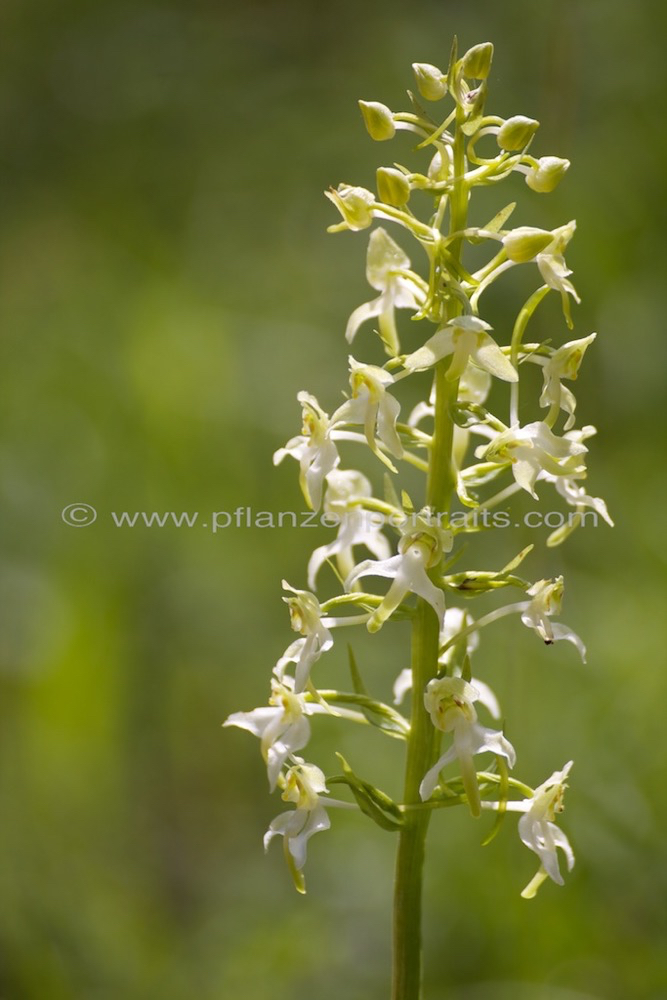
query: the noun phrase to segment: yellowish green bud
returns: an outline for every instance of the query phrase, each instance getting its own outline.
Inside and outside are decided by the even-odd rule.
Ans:
[[[378,102],[366,102],[361,100],[358,102],[361,110],[366,128],[371,138],[377,141],[383,141],[391,139],[395,134],[396,130],[393,118],[393,114],[387,106]]]
[[[507,233],[502,240],[508,259],[516,263],[523,263],[531,261],[553,241],[554,237],[552,233],[538,228],[530,227],[520,227]]]
[[[343,217],[344,222],[328,228],[331,233],[344,229],[358,231],[369,227],[373,220],[373,206],[375,198],[372,192],[362,187],[358,187],[345,184],[340,184],[337,189],[325,192],[326,197],[334,203]]]
[[[468,78],[481,80],[487,78],[490,70],[494,48],[492,43],[487,42],[476,45],[467,51],[461,61],[461,69],[464,76]]]
[[[524,148],[532,138],[539,126],[539,121],[520,115],[516,115],[506,120],[499,130],[497,136],[497,141],[500,148],[507,151],[516,151]]]
[[[395,168],[379,167],[376,173],[377,190],[380,200],[387,204],[397,207],[402,207],[408,203],[411,191],[410,184],[406,176],[399,170]]]
[[[548,193],[554,190],[570,166],[570,160],[552,156],[544,156],[538,160],[537,166],[533,167],[526,177],[526,183],[533,190],[540,193]]]
[[[421,63],[414,63],[412,67],[414,72],[418,88],[420,93],[426,100],[435,101],[440,100],[447,92],[447,80],[445,75],[435,66],[431,64]]]

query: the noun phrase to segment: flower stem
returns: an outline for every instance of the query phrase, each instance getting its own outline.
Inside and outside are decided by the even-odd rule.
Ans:
[[[421,922],[423,869],[425,853],[425,841],[432,810],[407,808],[400,836],[396,866],[394,903],[392,1000],[418,1000],[422,995],[422,945]],[[403,802],[407,806],[420,804],[419,787],[424,776],[433,763],[438,752],[440,735],[433,725],[424,705],[423,694],[428,682],[438,674],[439,622],[431,606],[420,599],[413,626],[411,658],[413,677],[413,689],[410,732],[407,743],[406,773]],[[454,426],[453,411],[458,396],[458,382],[446,378],[450,359],[446,358],[435,367],[435,420],[433,437],[430,445],[426,501],[434,512],[447,513],[455,483],[455,474],[452,463],[452,447]],[[457,108],[457,123],[453,151],[455,181],[450,194],[449,234],[462,231],[466,226],[468,190],[465,180],[464,134],[461,129],[464,114]],[[457,237],[448,246],[448,265],[460,263],[462,239]],[[460,304],[454,299],[447,305],[450,318],[460,313]]]
[[[407,809],[405,815],[397,852],[394,905],[393,946],[393,977],[392,1000],[417,1000],[421,995],[422,961],[421,920],[421,903],[425,840],[431,814],[431,810]],[[421,693],[437,668],[439,633],[437,617],[427,602],[420,601],[412,639],[413,694],[410,734],[408,740],[405,786],[403,802],[407,805],[420,803],[419,786],[436,753],[436,731],[425,709]]]

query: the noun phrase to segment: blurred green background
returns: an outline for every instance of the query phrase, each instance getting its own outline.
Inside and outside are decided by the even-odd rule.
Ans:
[[[306,900],[294,894],[278,845],[264,858],[260,836],[282,804],[269,796],[256,740],[219,726],[229,712],[265,703],[270,668],[290,640],[279,580],[304,586],[307,556],[324,531],[114,526],[110,511],[199,511],[302,508],[292,461],[273,471],[270,455],[299,428],[296,392],[307,387],[331,410],[347,377],[344,325],[352,308],[371,297],[364,276],[366,235],[326,235],[335,213],[321,192],[339,180],[373,186],[375,165],[409,157],[409,139],[389,150],[368,140],[355,103],[360,96],[403,107],[413,60],[445,65],[453,32],[465,47],[488,38],[496,44],[489,109],[501,114],[526,113],[543,121],[535,149],[571,158],[573,166],[558,192],[542,199],[518,184],[523,222],[550,228],[576,216],[580,227],[567,256],[584,303],[575,309],[576,337],[600,331],[578,383],[580,421],[598,425],[589,463],[592,493],[606,497],[618,527],[581,531],[556,553],[539,546],[525,569],[530,578],[566,573],[565,620],[588,640],[589,664],[582,668],[572,646],[545,649],[514,621],[497,625],[476,656],[477,669],[501,695],[523,776],[534,784],[575,757],[564,822],[578,858],[564,889],[548,883],[532,904],[518,898],[535,865],[509,820],[489,848],[478,846],[488,828],[462,815],[437,815],[431,829],[425,921],[428,1000],[664,1000],[667,996],[667,917],[664,568],[665,174],[666,17],[661,3],[604,0],[357,2],[71,2],[41,5],[5,0],[0,17],[1,499],[0,636],[0,997],[4,1000],[222,1000],[285,1000],[296,995],[371,1000],[388,996],[390,905],[394,840],[352,812],[333,814],[333,831],[311,843]],[[331,774],[338,747],[369,777],[399,794],[402,749],[374,734],[338,733],[324,719],[313,756]],[[358,658],[385,698],[406,654],[404,625],[358,645]],[[95,505],[99,519],[87,528],[67,527],[59,512],[74,501]],[[539,533],[497,539],[498,565]],[[535,328],[544,336],[566,337],[556,306]],[[347,685],[341,650],[322,671],[326,683]]]

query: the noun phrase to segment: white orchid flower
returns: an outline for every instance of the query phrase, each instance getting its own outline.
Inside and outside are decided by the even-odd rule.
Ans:
[[[318,547],[311,555],[308,566],[308,586],[315,590],[317,574],[326,560],[337,555],[342,573],[348,573],[354,565],[353,550],[354,545],[364,545],[379,559],[387,559],[390,554],[389,543],[381,531],[383,517],[361,507],[357,501],[372,497],[372,488],[368,479],[356,470],[333,470],[327,477],[327,488],[324,500],[324,511],[339,518],[338,536],[331,543]]]
[[[436,728],[444,732],[453,732],[453,745],[445,752],[425,775],[420,786],[420,795],[423,801],[429,799],[438,784],[440,772],[448,763],[459,760],[463,782],[471,812],[475,816],[481,815],[480,798],[473,756],[483,752],[488,752],[505,757],[510,767],[514,766],[516,755],[513,747],[501,732],[484,727],[478,722],[474,702],[479,701],[487,706],[493,713],[497,711],[497,701],[486,685],[480,687],[475,681],[467,682],[461,677],[445,677],[431,679],[424,695],[424,704]]]
[[[407,518],[407,527],[403,528],[403,536],[399,543],[399,554],[383,561],[366,560],[359,564],[347,578],[345,584],[346,591],[359,579],[366,576],[377,576],[392,579],[392,584],[378,608],[373,612],[367,622],[368,632],[377,632],[409,592],[415,594],[429,603],[435,612],[442,628],[445,614],[445,600],[443,591],[433,584],[426,571],[439,563],[443,552],[451,548],[452,540],[450,532],[428,523],[428,512],[416,518]]]
[[[361,364],[350,356],[350,383],[352,390],[352,397],[344,402],[332,416],[332,424],[360,424],[364,426],[366,438],[370,448],[392,471],[396,471],[392,463],[379,448],[376,439],[376,435],[389,452],[399,458],[403,456],[403,449],[395,427],[400,410],[400,403],[387,392],[387,387],[394,383],[394,377],[388,372],[378,366]]]
[[[299,482],[306,501],[313,510],[318,510],[320,506],[324,479],[339,463],[340,459],[333,438],[331,421],[314,396],[306,392],[299,392],[297,398],[302,406],[302,433],[289,441],[285,447],[279,449],[274,453],[273,460],[274,465],[279,464],[288,454],[300,463],[300,473]]]
[[[551,357],[543,362],[543,373],[544,381],[542,393],[539,402],[542,407],[550,407],[563,409],[569,416],[565,424],[565,430],[568,431],[573,426],[576,400],[572,392],[566,387],[562,385],[562,379],[576,380],[583,356],[586,350],[596,337],[596,333],[591,333],[588,337],[569,342],[556,350]]]
[[[521,602],[521,622],[535,631],[546,644],[550,645],[559,640],[566,640],[575,645],[580,654],[582,662],[586,662],[586,648],[580,637],[565,624],[550,621],[552,616],[560,613],[564,588],[563,576],[553,579],[541,580],[532,585],[526,592],[531,597],[531,601]]]
[[[586,508],[590,508],[613,528],[614,523],[609,513],[604,499],[588,494],[583,486],[579,485],[576,480],[565,477],[555,477],[543,472],[540,478],[553,483],[557,491],[576,512],[584,518]],[[570,517],[567,522],[552,532],[547,541],[548,546],[555,546],[565,540],[576,528],[580,522],[576,517]],[[596,429],[589,424],[580,429],[568,431],[563,437],[579,443],[596,434]]]
[[[585,477],[586,473],[584,455],[588,450],[582,442],[566,436],[557,437],[543,420],[520,427],[513,427],[494,435],[489,445],[481,446],[476,451],[475,455],[488,461],[510,461],[514,477],[518,485],[537,499],[534,485],[542,473],[548,473],[553,479],[564,478],[572,479]]]
[[[286,672],[290,664],[295,664],[293,687],[295,694],[301,694],[309,684],[311,668],[321,655],[332,647],[333,641],[330,629],[336,627],[350,626],[367,623],[369,618],[368,613],[338,617],[322,617],[322,609],[315,595],[308,591],[296,590],[283,579],[282,586],[295,596],[282,598],[288,605],[292,629],[303,636],[292,643],[275,665],[273,672],[281,683],[289,683],[286,679]]]
[[[535,789],[532,796],[522,801],[507,801],[502,803],[503,810],[525,813],[519,820],[518,827],[520,838],[525,845],[537,854],[540,860],[540,869],[520,894],[525,898],[533,898],[539,887],[548,877],[558,884],[563,886],[564,880],[560,871],[557,853],[559,847],[565,854],[568,871],[574,867],[574,853],[567,837],[554,822],[555,814],[563,811],[563,799],[569,773],[573,762],[569,761],[561,771],[556,771],[542,784]],[[483,808],[498,809],[501,804],[485,802]]]
[[[547,248],[536,256],[536,262],[541,275],[546,285],[561,293],[563,313],[569,328],[573,326],[571,316],[569,300],[568,296],[572,296],[577,303],[581,301],[572,283],[568,280],[571,270],[567,267],[563,254],[576,229],[576,223],[573,219],[571,222],[553,231],[554,240]]]
[[[271,840],[276,836],[284,836],[285,855],[298,891],[306,892],[302,871],[306,861],[307,843],[311,836],[330,827],[330,819],[320,796],[328,794],[324,774],[319,768],[297,757],[294,764],[280,780],[283,789],[282,800],[295,804],[296,808],[282,813],[272,820],[264,838],[264,847],[267,851]],[[348,808],[350,804],[328,799],[325,807],[338,806]]]
[[[235,712],[224,721],[223,726],[234,726],[247,731],[260,738],[262,756],[267,765],[270,788],[274,790],[282,767],[290,756],[307,745],[311,734],[310,724],[306,716],[329,711],[328,707],[319,703],[306,701],[304,694],[295,693],[293,679],[284,675],[282,681],[272,678],[272,691],[268,706],[257,708],[249,712]]]
[[[565,478],[556,481],[556,489],[570,505],[577,507],[590,507],[604,519],[609,525],[613,527],[614,523],[609,514],[607,506],[605,502],[602,498],[590,496],[585,492],[585,488],[580,486],[573,480]]]
[[[520,227],[503,234],[502,242],[508,258],[513,263],[525,263],[535,260],[543,280],[548,287],[561,292],[563,311],[568,327],[572,328],[572,323],[568,296],[571,295],[578,304],[580,300],[574,287],[568,279],[572,272],[567,267],[563,254],[576,229],[576,222],[573,220],[567,224],[556,229],[551,232],[533,227]]]
[[[505,381],[514,382],[518,381],[518,373],[490,335],[486,331],[493,329],[490,325],[474,316],[461,316],[451,320],[441,328],[418,350],[406,356],[403,363],[406,369],[413,371],[420,371],[428,369],[447,356],[453,355],[446,377],[452,381],[458,379],[463,375],[469,360],[490,374]]]
[[[366,276],[370,285],[381,293],[377,298],[358,307],[350,317],[345,334],[347,341],[351,342],[362,324],[373,317],[378,317],[379,332],[388,352],[394,357],[400,350],[395,318],[395,309],[400,308],[419,310],[425,299],[425,294],[416,277],[412,278],[407,273],[411,265],[410,259],[383,228],[377,228],[371,234],[368,246]]]
[[[594,497],[585,492],[585,488],[578,485],[576,481],[565,478],[555,480],[556,489],[563,498],[581,514],[585,508],[591,508],[613,528],[614,523],[610,515],[605,500],[599,497]],[[550,539],[559,534],[571,525],[565,525],[551,535]],[[555,544],[551,540],[549,544]],[[551,478],[546,476],[543,478]]]
[[[563,576],[553,579],[539,580],[526,591],[531,600],[512,603],[496,609],[477,621],[476,628],[480,629],[511,614],[519,613],[523,624],[535,631],[546,645],[550,645],[559,640],[567,640],[577,647],[583,662],[586,662],[586,648],[580,637],[567,626],[561,623],[551,621],[552,616],[560,613],[564,587]]]
[[[274,671],[281,680],[284,676],[284,670],[287,663],[292,662],[296,663],[294,693],[301,693],[308,683],[311,667],[318,660],[322,653],[328,651],[333,645],[333,639],[329,628],[338,623],[336,619],[323,618],[319,603],[315,595],[307,591],[296,590],[283,580],[282,586],[295,596],[283,598],[289,609],[291,626],[294,631],[300,632],[303,638],[292,643],[276,666]]]
[[[441,666],[452,669],[454,659],[458,652],[456,643],[452,642],[458,633],[474,624],[474,620],[466,610],[456,607],[448,607],[445,612],[443,626],[440,633],[439,642],[440,647],[448,646],[444,653],[440,655],[438,661]],[[393,687],[394,703],[398,705],[402,703],[405,696],[412,688],[412,668],[406,668],[399,673]],[[489,707],[492,703],[491,714],[495,717],[499,716],[498,706],[495,697],[488,686],[479,681],[475,681],[475,685],[483,694],[482,703]],[[464,638],[465,647],[464,654],[469,656],[479,647],[479,634],[476,630],[472,632]]]

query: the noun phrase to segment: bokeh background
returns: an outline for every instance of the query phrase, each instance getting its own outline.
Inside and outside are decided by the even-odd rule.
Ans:
[[[260,836],[282,804],[268,795],[257,743],[247,734],[219,727],[229,712],[266,702],[269,669],[290,640],[279,580],[303,586],[305,561],[325,532],[234,528],[214,534],[201,524],[213,510],[302,508],[293,462],[273,470],[270,455],[299,428],[296,391],[308,387],[331,409],[346,379],[345,323],[351,309],[371,296],[364,277],[365,234],[326,235],[335,213],[321,192],[340,180],[372,186],[375,165],[411,156],[404,136],[391,151],[368,140],[355,103],[360,96],[403,107],[413,60],[445,64],[453,32],[464,47],[489,38],[496,46],[489,110],[535,116],[543,122],[536,150],[570,157],[574,166],[555,195],[539,198],[517,183],[522,223],[552,227],[576,216],[580,227],[567,256],[584,303],[575,310],[577,337],[599,330],[578,384],[581,420],[599,426],[590,457],[592,492],[606,498],[618,526],[578,532],[562,550],[548,552],[538,531],[493,540],[495,566],[534,540],[527,576],[567,575],[564,618],[589,644],[586,667],[565,642],[547,650],[514,621],[496,625],[477,655],[478,670],[500,694],[525,779],[536,784],[572,756],[576,761],[563,820],[578,857],[565,889],[546,884],[532,904],[518,898],[535,865],[509,820],[489,847],[478,846],[490,824],[447,812],[432,823],[425,908],[427,996],[432,1000],[664,1000],[667,996],[667,895],[664,615],[665,128],[665,7],[649,0],[415,2],[115,2],[36,4],[5,0],[0,17],[1,504],[0,629],[0,997],[4,1000],[285,1000],[296,995],[371,1000],[387,997],[393,839],[352,812],[333,815],[334,831],[311,842],[306,899],[294,893],[277,844],[265,858]],[[337,747],[370,779],[399,795],[402,749],[379,735],[335,730],[325,719],[313,743],[314,758],[331,774]],[[404,625],[354,647],[370,682],[385,698],[406,654]],[[110,513],[121,511],[200,511],[198,526],[117,528]],[[95,505],[98,521],[81,529],[65,525],[59,512],[74,501]],[[535,336],[566,336],[556,305],[538,321]],[[322,671],[327,683],[347,685],[342,651]]]

